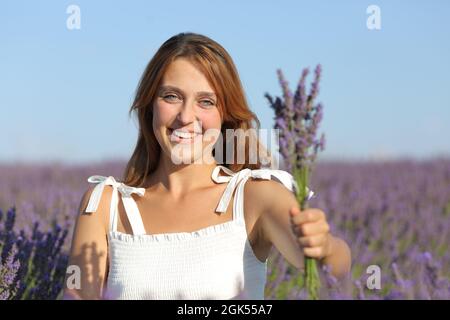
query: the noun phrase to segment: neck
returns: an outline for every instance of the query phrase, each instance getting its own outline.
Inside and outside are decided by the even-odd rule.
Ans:
[[[161,156],[159,162],[157,169],[150,175],[148,186],[155,190],[170,194],[171,197],[175,199],[179,199],[193,191],[203,188],[211,186],[215,184],[211,177],[213,170],[219,164],[214,160],[211,164],[206,163],[196,164],[198,163],[188,164],[175,164],[169,159]]]

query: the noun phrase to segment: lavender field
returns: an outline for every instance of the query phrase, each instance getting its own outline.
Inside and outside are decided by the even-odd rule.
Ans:
[[[330,162],[318,163],[311,178],[311,187],[318,195],[310,201],[310,206],[320,208],[328,215],[332,233],[346,240],[352,251],[352,273],[340,282],[328,275],[327,270],[322,270],[321,299],[450,299],[450,158],[422,161],[405,160],[393,162],[368,162],[364,163]],[[0,165],[0,299],[55,299],[60,297],[74,223],[81,197],[88,186],[86,179],[93,174],[112,175],[120,179],[125,163],[104,163],[90,166],[77,167],[54,164],[50,166],[24,165]],[[274,249],[269,260],[268,282],[266,288],[266,299],[305,299],[301,274],[289,265]],[[367,271],[370,265],[379,266],[381,274],[381,289],[368,289],[366,280],[371,275]]]

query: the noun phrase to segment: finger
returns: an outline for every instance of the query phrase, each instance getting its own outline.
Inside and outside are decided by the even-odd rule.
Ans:
[[[291,224],[291,229],[294,234],[298,237],[301,236],[300,233],[299,229],[298,231],[298,226],[292,223]]]
[[[322,258],[324,255],[324,248],[322,247],[312,247],[314,248],[304,247],[303,250],[304,255],[313,258]]]
[[[297,232],[301,237],[310,236],[327,233],[330,231],[330,227],[329,227],[328,223],[324,222],[325,223],[306,223],[299,225],[296,226]]]
[[[318,221],[322,219],[325,219],[325,215],[323,211],[319,209],[310,208],[302,211],[298,214],[297,214],[292,217],[294,223],[296,224],[300,224],[308,222],[313,222]]]
[[[295,207],[292,207],[289,211],[291,219],[292,218],[297,215],[301,213],[300,208],[293,206]]]
[[[290,220],[292,231],[293,233],[297,235],[298,234],[298,230],[296,228],[297,225],[294,222],[293,217],[298,216],[296,215],[300,214],[300,209],[297,207],[292,207],[289,211]]]
[[[299,242],[302,246],[303,247],[317,247],[322,246],[325,244],[326,240],[326,234],[319,234],[321,235],[317,235],[308,237],[300,237],[298,238]]]

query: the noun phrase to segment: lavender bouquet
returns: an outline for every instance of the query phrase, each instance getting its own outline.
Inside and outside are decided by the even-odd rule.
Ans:
[[[319,150],[323,152],[325,144],[325,137],[323,132],[320,139],[316,139],[316,134],[319,124],[323,117],[322,104],[319,103],[314,106],[314,101],[318,94],[319,90],[319,83],[321,75],[321,64],[316,66],[314,78],[309,95],[306,94],[305,81],[309,72],[308,68],[303,69],[300,80],[294,95],[292,94],[281,70],[277,70],[279,80],[283,93],[283,99],[276,97],[275,101],[267,92],[265,95],[269,102],[271,107],[275,112],[275,129],[279,129],[279,150],[282,157],[285,159],[286,171],[290,171],[296,181],[296,196],[301,210],[308,208],[308,200],[313,196],[313,192],[307,188],[309,179]],[[304,285],[308,292],[309,298],[317,300],[320,287],[320,281],[317,264],[315,259],[309,257],[305,257],[305,262]]]

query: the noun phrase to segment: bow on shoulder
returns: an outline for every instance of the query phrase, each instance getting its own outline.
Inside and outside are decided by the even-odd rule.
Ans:
[[[130,197],[132,193],[135,193],[142,197],[145,193],[145,189],[128,186],[122,183],[115,180],[114,177],[110,176],[107,177],[98,175],[90,176],[87,181],[91,183],[97,184],[94,189],[92,193],[87,207],[86,212],[96,212],[100,201],[101,196],[103,192],[105,185],[111,185],[113,188],[113,196],[119,191],[123,197]]]
[[[225,212],[231,199],[234,189],[239,185],[243,185],[250,177],[256,179],[271,180],[272,176],[276,177],[282,184],[292,192],[296,192],[298,190],[298,186],[294,178],[288,171],[264,168],[252,170],[248,168],[243,169],[238,172],[233,171],[224,166],[219,165],[214,168],[212,175],[213,180],[218,183],[224,183],[229,182],[216,210],[216,212],[223,213]],[[307,197],[308,200],[314,196],[314,192],[306,187],[308,196]],[[229,175],[227,176],[219,176],[220,169]]]

